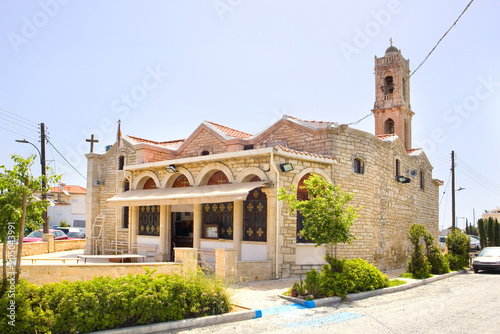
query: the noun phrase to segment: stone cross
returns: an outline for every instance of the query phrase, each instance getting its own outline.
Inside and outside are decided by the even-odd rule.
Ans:
[[[99,141],[95,139],[94,138],[94,134],[92,134],[90,139],[86,139],[86,142],[90,142],[90,153],[94,153],[93,152],[94,143],[98,143]]]
[[[390,45],[391,47],[393,42],[392,41],[392,36],[390,39]]]

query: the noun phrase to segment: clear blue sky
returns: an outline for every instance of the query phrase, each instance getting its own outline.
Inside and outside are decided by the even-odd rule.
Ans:
[[[383,56],[390,38],[410,61],[411,71],[416,68],[468,4],[469,0],[409,1],[247,0],[120,1],[74,0],[7,1],[0,0],[0,164],[11,166],[9,155],[15,153],[26,156],[37,152],[32,146],[14,141],[25,138],[39,145],[36,124],[44,122],[48,128],[50,141],[82,174],[86,175],[87,138],[93,133],[97,136],[96,153],[115,142],[117,120],[122,119],[122,133],[160,141],[185,138],[205,119],[254,134],[277,120],[285,113],[302,119],[352,123],[369,114],[374,102],[374,56]],[[476,0],[421,68],[411,78],[411,101],[413,112],[413,147],[423,147],[435,168],[433,177],[448,183],[450,172],[450,154],[453,149],[458,154],[456,188],[465,187],[457,195],[457,217],[478,218],[482,212],[500,206],[500,115],[500,41],[499,1]],[[86,186],[86,181],[67,164],[49,144],[46,157],[66,183]],[[440,226],[451,226],[451,189],[441,187]],[[374,121],[371,115],[354,127],[373,133]],[[464,227],[465,218],[458,218],[458,226]],[[38,159],[33,172],[39,174]]]

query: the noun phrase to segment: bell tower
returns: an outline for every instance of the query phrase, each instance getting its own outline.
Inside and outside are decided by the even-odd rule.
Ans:
[[[394,133],[402,140],[405,149],[411,149],[411,121],[414,114],[411,110],[410,100],[409,79],[410,74],[409,65],[409,61],[402,57],[401,51],[392,45],[392,38],[391,45],[386,51],[384,56],[379,58],[375,57],[375,100],[374,107],[372,111],[375,118],[375,135],[391,134]]]

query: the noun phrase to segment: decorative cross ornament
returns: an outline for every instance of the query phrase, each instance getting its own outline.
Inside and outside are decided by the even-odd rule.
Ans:
[[[393,42],[392,41],[392,36],[390,39],[390,45],[391,47]]]
[[[86,142],[90,142],[90,153],[94,153],[93,152],[94,143],[98,143],[99,141],[95,139],[94,138],[94,134],[92,134],[90,139],[86,139]]]

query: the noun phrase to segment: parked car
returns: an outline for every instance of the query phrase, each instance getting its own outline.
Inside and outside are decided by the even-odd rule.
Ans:
[[[39,231],[34,231],[27,236],[23,239],[23,242],[41,242],[43,239],[43,230],[37,230]],[[68,237],[63,231],[50,229],[49,232],[50,233],[54,235],[54,240],[66,240],[69,238]]]
[[[500,269],[500,247],[484,247],[478,255],[473,261],[473,268],[475,274],[480,270],[495,270]]]
[[[81,232],[84,238],[85,236],[85,232],[79,228],[71,227],[55,227],[54,229],[63,231],[66,235],[67,234],[71,232]]]
[[[84,239],[85,237],[83,233],[79,231],[71,231],[67,233],[68,239],[71,240],[80,239]]]
[[[481,248],[480,242],[478,238],[477,237],[472,235],[468,235],[470,239],[470,246],[471,250],[480,250]]]

